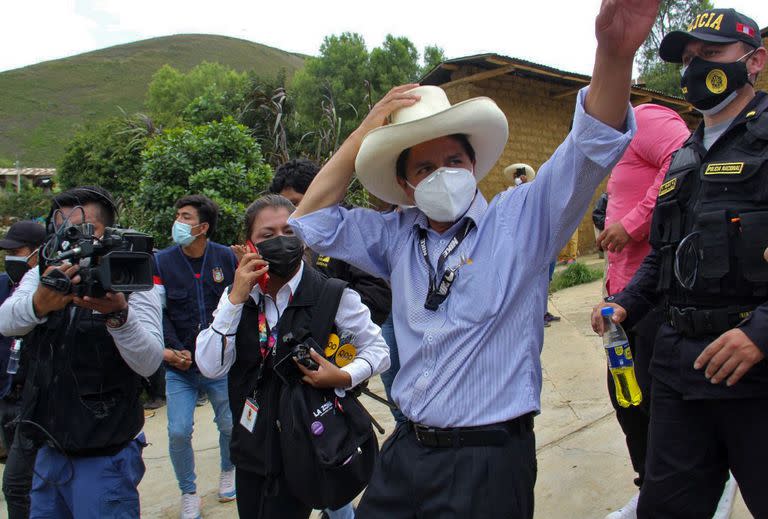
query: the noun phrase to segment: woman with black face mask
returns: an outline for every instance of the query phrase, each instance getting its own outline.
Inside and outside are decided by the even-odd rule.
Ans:
[[[237,504],[240,517],[256,518],[307,519],[312,510],[291,493],[280,472],[281,455],[276,418],[279,391],[284,383],[282,366],[286,364],[305,383],[318,388],[350,388],[389,368],[388,350],[379,327],[371,321],[369,310],[362,303],[358,294],[349,288],[344,289],[332,327],[335,332],[350,331],[356,336],[356,356],[341,368],[313,349],[310,356],[319,366],[316,371],[305,370],[293,360],[290,345],[284,342],[285,334],[292,333],[295,337],[312,328],[313,316],[320,312],[316,304],[327,280],[302,262],[304,246],[286,222],[295,208],[287,199],[279,195],[268,195],[255,201],[246,211],[246,251],[241,257],[233,285],[222,296],[210,327],[202,331],[197,337],[195,359],[202,375],[212,378],[228,376],[229,395],[234,425],[231,443],[231,458],[236,467]],[[313,337],[318,344],[326,345],[328,337]]]

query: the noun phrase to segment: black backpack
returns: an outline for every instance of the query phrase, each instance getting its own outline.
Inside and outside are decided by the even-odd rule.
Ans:
[[[293,495],[306,505],[315,509],[337,509],[348,503],[364,489],[370,480],[378,450],[378,442],[369,416],[354,394],[347,392],[340,398],[333,389],[317,389],[301,382],[282,385],[278,408],[278,422],[284,479]],[[336,313],[346,282],[334,278],[326,281],[317,306],[319,311],[314,318],[311,332],[317,343],[324,345],[332,329]]]

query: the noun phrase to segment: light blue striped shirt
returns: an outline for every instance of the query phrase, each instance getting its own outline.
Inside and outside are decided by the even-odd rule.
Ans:
[[[635,122],[630,108],[624,134],[585,114],[583,107],[585,89],[578,96],[572,132],[542,167],[534,182],[498,194],[489,205],[479,192],[464,217],[442,235],[430,229],[423,213],[415,208],[384,214],[372,210],[331,207],[288,221],[311,249],[338,258],[391,282],[394,324],[401,367],[392,385],[393,399],[411,421],[435,427],[476,426],[505,421],[540,408],[542,377],[540,354],[543,343],[543,316],[546,310],[549,263],[572,235],[588,207],[596,187],[622,155],[635,132]],[[427,244],[432,267],[437,269],[437,258],[466,219],[471,218],[476,225],[446,261],[446,267],[455,266],[462,257],[472,260],[459,268],[449,296],[436,312],[424,308],[429,282],[429,271],[419,247],[419,228],[427,229]]]

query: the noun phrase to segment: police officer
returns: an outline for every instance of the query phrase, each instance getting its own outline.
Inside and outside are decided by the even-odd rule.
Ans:
[[[161,301],[155,290],[130,294],[108,292],[104,297],[77,297],[54,290],[42,283],[40,270],[34,269],[25,274],[16,290],[0,308],[0,333],[7,336],[26,335],[23,348],[28,348],[29,371],[24,389],[21,427],[36,435],[43,444],[37,457],[31,495],[31,517],[82,518],[139,518],[138,484],[145,472],[141,454],[145,441],[142,432],[144,417],[140,399],[141,377],[151,375],[162,362]],[[94,236],[98,239],[115,222],[116,210],[110,194],[101,188],[90,186],[71,189],[55,196],[48,221],[51,228],[67,225],[92,224]],[[44,273],[48,277],[56,268],[76,285],[81,281],[77,265],[48,266]]]
[[[764,487],[764,472],[768,462],[768,449],[763,441],[768,433],[768,309],[768,265],[761,259],[768,239],[768,96],[752,86],[767,60],[757,23],[732,9],[715,9],[698,15],[685,31],[670,32],[661,42],[660,55],[665,61],[684,64],[681,84],[685,97],[703,116],[703,123],[675,154],[659,193],[651,230],[652,250],[626,289],[605,303],[616,308],[615,319],[630,328],[653,306],[662,302],[666,310],[666,322],[658,333],[651,366],[652,390],[646,473],[639,500],[638,517],[711,518],[731,469],[749,509],[755,517],[768,517],[768,495]],[[599,309],[593,313],[593,328],[602,332]]]

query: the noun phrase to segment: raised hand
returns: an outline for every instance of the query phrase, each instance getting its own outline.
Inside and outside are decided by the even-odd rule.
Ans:
[[[268,264],[256,253],[249,253],[244,255],[236,271],[232,288],[229,295],[229,299],[232,304],[241,304],[246,302],[250,296],[251,291],[258,281],[259,277],[265,274],[268,270]]]
[[[408,91],[419,86],[418,84],[405,84],[393,88],[380,100],[376,103],[356,131],[361,138],[370,131],[386,124],[388,118],[392,113],[401,108],[413,105],[421,98],[417,95],[408,93]]]
[[[633,58],[638,49],[648,36],[659,11],[660,0],[603,0],[600,11],[596,19],[595,28],[598,45],[606,52],[618,57]]]

